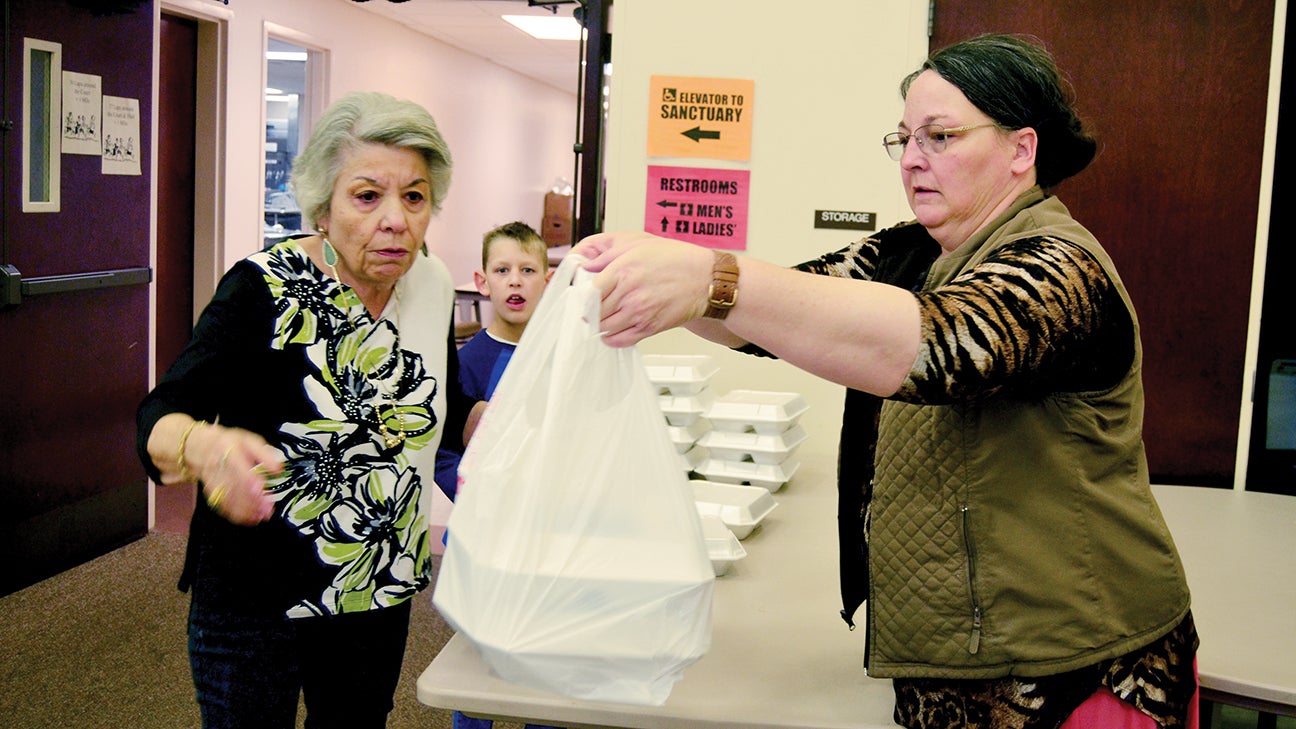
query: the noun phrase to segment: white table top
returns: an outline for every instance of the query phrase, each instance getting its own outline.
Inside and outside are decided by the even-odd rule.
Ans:
[[[505,682],[491,673],[468,640],[455,636],[417,680],[417,696],[422,703],[483,716],[569,726],[744,729],[891,729],[894,699],[889,681],[868,678],[863,669],[863,608],[856,616],[861,629],[851,632],[840,619],[836,543],[835,455],[811,438],[798,454],[803,464],[790,483],[774,494],[779,505],[743,544],[749,555],[717,580],[713,606],[712,650],[687,670],[663,707],[647,707],[575,700]],[[1188,487],[1157,486],[1156,495],[1181,551],[1194,597],[1193,610],[1202,639],[1198,662],[1203,686],[1221,695],[1296,707],[1296,527],[1296,497]]]
[[[1249,706],[1254,702],[1283,705],[1268,709],[1296,713],[1296,497],[1244,491],[1176,486],[1154,486],[1154,492],[1179,549],[1192,595],[1192,608],[1201,641],[1198,656],[1200,684],[1209,697]]]
[[[860,628],[852,632],[840,618],[837,569],[835,454],[811,452],[812,441],[797,452],[803,463],[789,483],[773,495],[779,505],[742,544],[748,555],[717,580],[713,603],[712,645],[709,653],[687,669],[663,707],[647,707],[575,700],[510,684],[492,674],[471,644],[460,636],[454,636],[417,681],[417,696],[422,703],[496,718],[527,719],[566,726],[745,729],[752,727],[892,729],[893,695],[890,682],[868,678],[863,669],[863,610],[857,616]]]

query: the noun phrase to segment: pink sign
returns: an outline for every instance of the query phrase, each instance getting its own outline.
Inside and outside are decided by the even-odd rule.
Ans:
[[[649,165],[648,170],[644,231],[665,237],[719,249],[746,250],[750,170],[738,170],[661,166]]]

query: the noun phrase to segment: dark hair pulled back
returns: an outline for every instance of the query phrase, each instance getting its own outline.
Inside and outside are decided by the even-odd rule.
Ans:
[[[1039,138],[1036,156],[1037,181],[1043,187],[1051,187],[1084,169],[1093,159],[1097,150],[1096,140],[1085,129],[1074,108],[1072,96],[1051,55],[1037,40],[1014,35],[988,34],[953,44],[932,54],[920,68],[901,82],[901,97],[906,96],[913,80],[924,71],[932,70],[961,91],[971,103],[1003,127],[1011,129],[1034,128]]]

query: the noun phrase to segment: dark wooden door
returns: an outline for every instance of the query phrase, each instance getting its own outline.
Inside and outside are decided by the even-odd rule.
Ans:
[[[196,66],[197,60],[198,26],[196,21],[162,13],[159,31],[159,100],[157,252],[155,273],[156,287],[156,344],[155,365],[159,375],[171,365],[189,340],[193,323]]]
[[[4,122],[16,122],[3,136],[3,263],[15,267],[27,284],[41,282],[45,292],[23,296],[20,304],[0,311],[0,534],[4,535],[5,568],[0,569],[0,596],[143,536],[147,528],[147,483],[134,452],[134,412],[148,384],[148,287],[142,283],[102,288],[65,284],[77,274],[149,270],[149,252],[153,6],[149,2],[127,13],[102,16],[65,0],[5,3]],[[141,175],[104,175],[99,156],[61,154],[60,212],[24,213],[20,203],[21,157],[22,39],[30,37],[62,45],[62,69],[101,77],[103,93],[139,101]]]
[[[941,0],[935,4],[932,49],[984,32],[1026,33],[1041,38],[1070,77],[1082,116],[1100,137],[1100,153],[1088,169],[1055,190],[1080,222],[1092,230],[1111,254],[1132,295],[1142,327],[1147,399],[1145,434],[1150,469],[1156,482],[1226,486],[1234,477],[1255,240],[1274,9],[1273,0],[1151,0],[1129,3],[1088,0],[1060,3],[1026,3],[1010,0]]]

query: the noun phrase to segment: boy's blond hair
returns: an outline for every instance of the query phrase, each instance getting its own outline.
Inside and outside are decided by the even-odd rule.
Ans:
[[[538,232],[526,223],[519,221],[514,221],[497,227],[484,234],[482,242],[482,271],[486,271],[488,266],[490,250],[494,241],[500,238],[507,238],[517,241],[523,251],[536,257],[541,263],[542,273],[547,272],[549,267],[548,256],[548,247]]]

